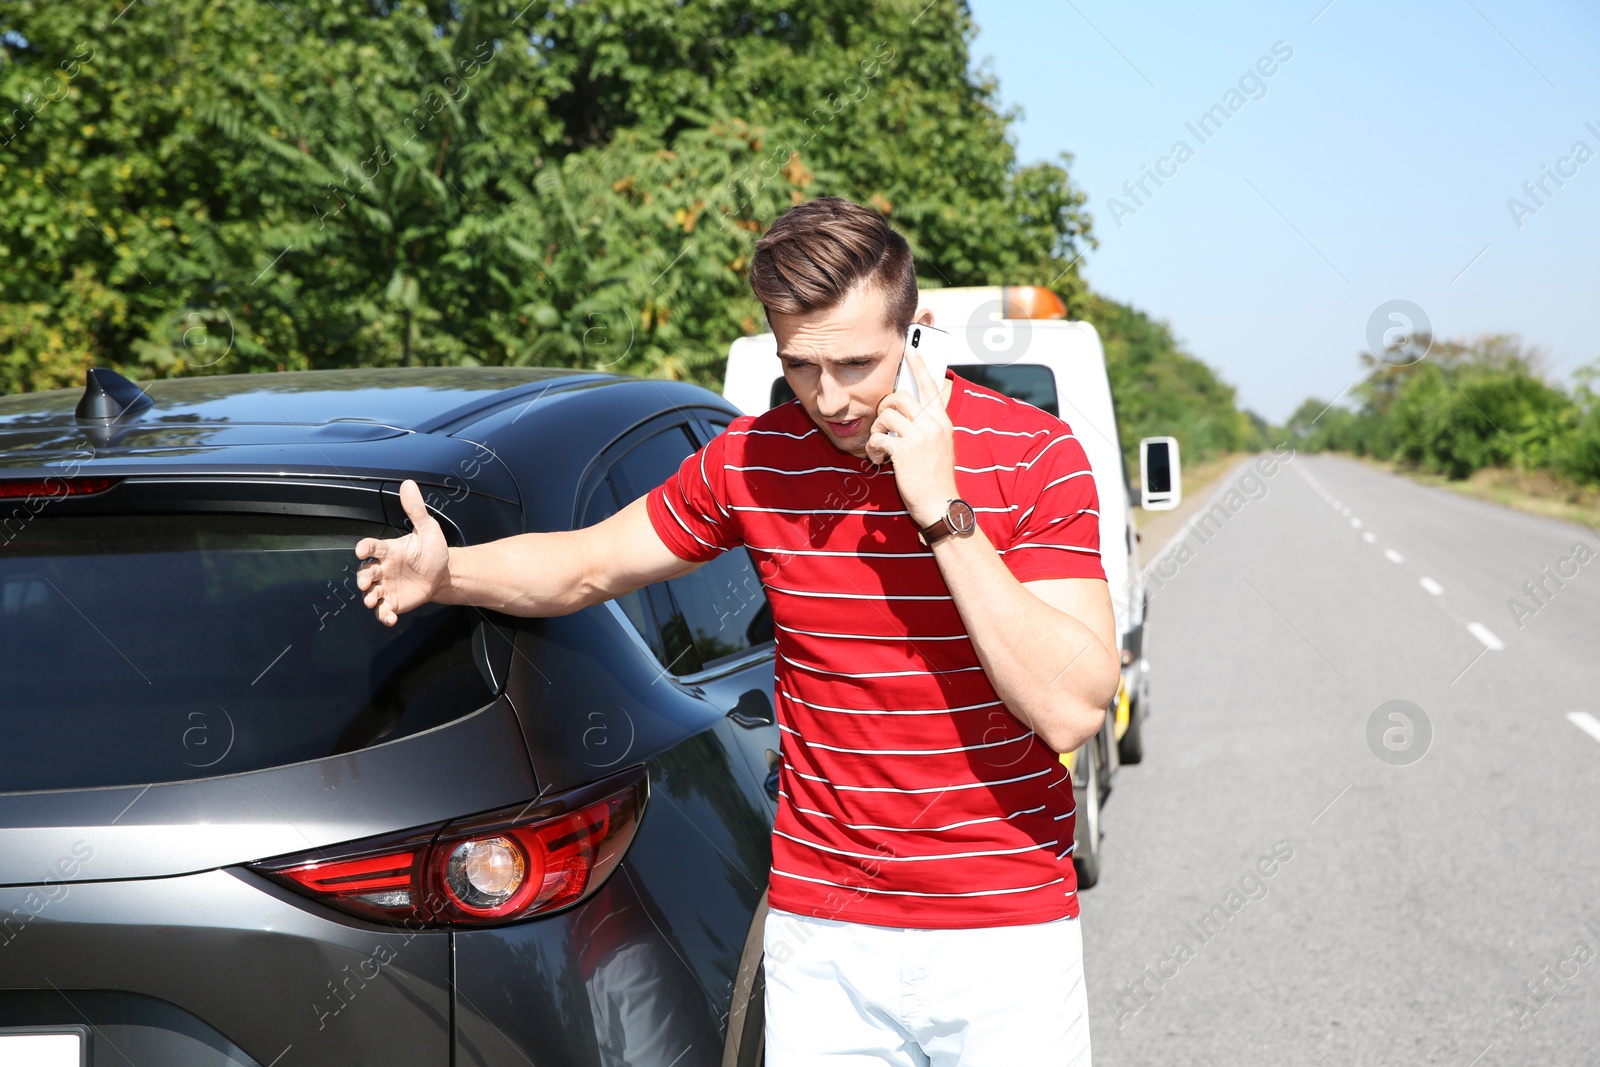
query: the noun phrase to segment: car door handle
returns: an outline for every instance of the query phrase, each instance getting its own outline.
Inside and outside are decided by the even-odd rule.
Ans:
[[[742,694],[735,705],[726,715],[741,727],[750,728],[773,725],[775,721],[771,698],[761,689],[749,689]]]

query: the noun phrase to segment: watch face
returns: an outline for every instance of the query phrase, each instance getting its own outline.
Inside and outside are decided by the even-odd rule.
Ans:
[[[975,530],[976,524],[975,513],[971,507],[966,501],[958,499],[950,503],[947,513],[947,521],[953,532],[963,535],[969,534]]]

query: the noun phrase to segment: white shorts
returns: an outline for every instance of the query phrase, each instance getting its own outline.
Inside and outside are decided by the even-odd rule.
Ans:
[[[1080,926],[1076,919],[1010,926],[950,930],[886,927],[809,917],[772,908],[764,930],[766,1067],[812,1067],[822,1061],[830,1067],[1091,1067]]]

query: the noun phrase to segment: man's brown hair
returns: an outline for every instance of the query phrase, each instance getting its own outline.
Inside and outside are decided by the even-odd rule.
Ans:
[[[901,330],[909,326],[917,311],[918,295],[913,259],[908,243],[878,213],[844,198],[825,196],[794,207],[782,214],[756,245],[749,272],[751,288],[769,313],[796,314],[828,309],[838,304],[854,287],[866,283],[884,292],[889,325]]]

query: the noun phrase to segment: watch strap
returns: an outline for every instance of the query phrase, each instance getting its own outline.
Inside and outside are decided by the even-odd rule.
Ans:
[[[926,545],[930,547],[938,541],[955,532],[947,516],[943,516],[935,522],[923,528],[919,532],[921,538]]]
[[[952,534],[971,534],[976,528],[975,518],[967,501],[957,498],[948,501],[945,515],[935,522],[920,530],[919,535],[924,544],[930,547],[940,540]],[[956,513],[959,505],[964,517],[963,528],[951,521],[951,515]]]

